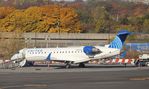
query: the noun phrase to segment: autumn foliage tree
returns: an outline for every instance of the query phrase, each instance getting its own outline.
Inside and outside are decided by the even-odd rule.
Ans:
[[[0,19],[3,19],[4,18],[15,10],[15,8],[11,7],[0,7]]]
[[[113,33],[116,32],[121,29],[128,29],[131,31],[141,32],[145,33],[149,33],[149,9],[148,5],[141,3],[135,3],[124,0],[75,0],[71,2],[65,2],[65,0],[61,1],[63,2],[59,2],[59,0],[0,0],[0,6],[8,6],[6,7],[0,7],[0,31],[6,31],[10,32],[11,31],[32,32],[82,32],[87,33],[87,32],[91,33],[102,32],[106,33],[107,32]],[[10,8],[11,7],[9,6],[13,6],[17,8],[18,9]]]
[[[18,10],[12,11],[14,12],[10,14],[5,18],[1,20],[0,19],[0,23],[1,31],[5,31],[10,32],[14,31],[21,32],[48,32],[52,33],[59,32],[81,32],[81,27],[80,22],[78,18],[78,15],[73,8],[67,7],[63,7],[59,5],[47,5],[49,6],[45,6],[37,7],[38,6],[31,7],[27,9],[23,10]]]

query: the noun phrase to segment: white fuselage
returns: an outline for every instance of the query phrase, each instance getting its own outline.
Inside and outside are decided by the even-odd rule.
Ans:
[[[37,48],[27,49],[25,53],[25,57],[27,61],[39,61],[48,60],[63,61],[75,61],[73,62],[85,61],[85,60],[88,61],[89,59],[87,55],[83,52],[82,47],[77,48],[79,47],[75,48]],[[84,59],[84,60],[80,60],[80,59]],[[48,59],[49,54],[50,56]]]
[[[93,57],[91,58],[83,52],[83,47],[85,46],[80,46],[82,47],[74,47],[58,48],[30,48],[25,50],[25,59],[28,61],[43,61],[47,60],[62,61],[70,61],[74,63],[79,63],[88,61],[94,59],[99,59],[109,57],[116,55],[117,55],[121,52],[119,51],[121,50],[117,49],[110,48],[97,46],[95,47],[99,49],[103,52],[99,54],[97,54]]]

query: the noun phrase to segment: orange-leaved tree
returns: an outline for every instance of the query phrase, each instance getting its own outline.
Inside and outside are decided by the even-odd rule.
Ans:
[[[64,7],[57,5],[48,5],[50,6],[33,7],[31,7],[25,10],[16,10],[5,18],[1,20],[0,21],[0,25],[3,30],[1,31],[9,31],[7,32],[13,31],[30,32],[51,32],[49,33],[56,32],[81,32],[81,27],[80,22],[78,18],[78,16],[74,9],[69,7]]]
[[[0,19],[3,19],[4,18],[15,10],[15,8],[11,7],[0,7]]]

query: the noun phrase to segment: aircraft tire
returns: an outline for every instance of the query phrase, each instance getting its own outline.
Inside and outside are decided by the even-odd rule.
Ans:
[[[71,68],[71,64],[66,64],[65,68],[67,69]]]
[[[34,62],[32,60],[31,62],[27,62],[27,65],[30,66],[34,66]]]
[[[81,68],[85,68],[85,64],[84,63],[80,63],[79,66]]]

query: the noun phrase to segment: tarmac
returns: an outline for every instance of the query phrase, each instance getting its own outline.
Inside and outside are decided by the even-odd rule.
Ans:
[[[0,89],[149,89],[149,67],[138,67],[130,66],[126,67],[118,65],[87,65],[87,67],[85,68],[78,68],[77,66],[73,66],[73,68],[69,69],[67,69],[63,68],[63,65],[53,65],[49,67],[45,66],[40,66],[30,67],[6,69],[0,69]]]

